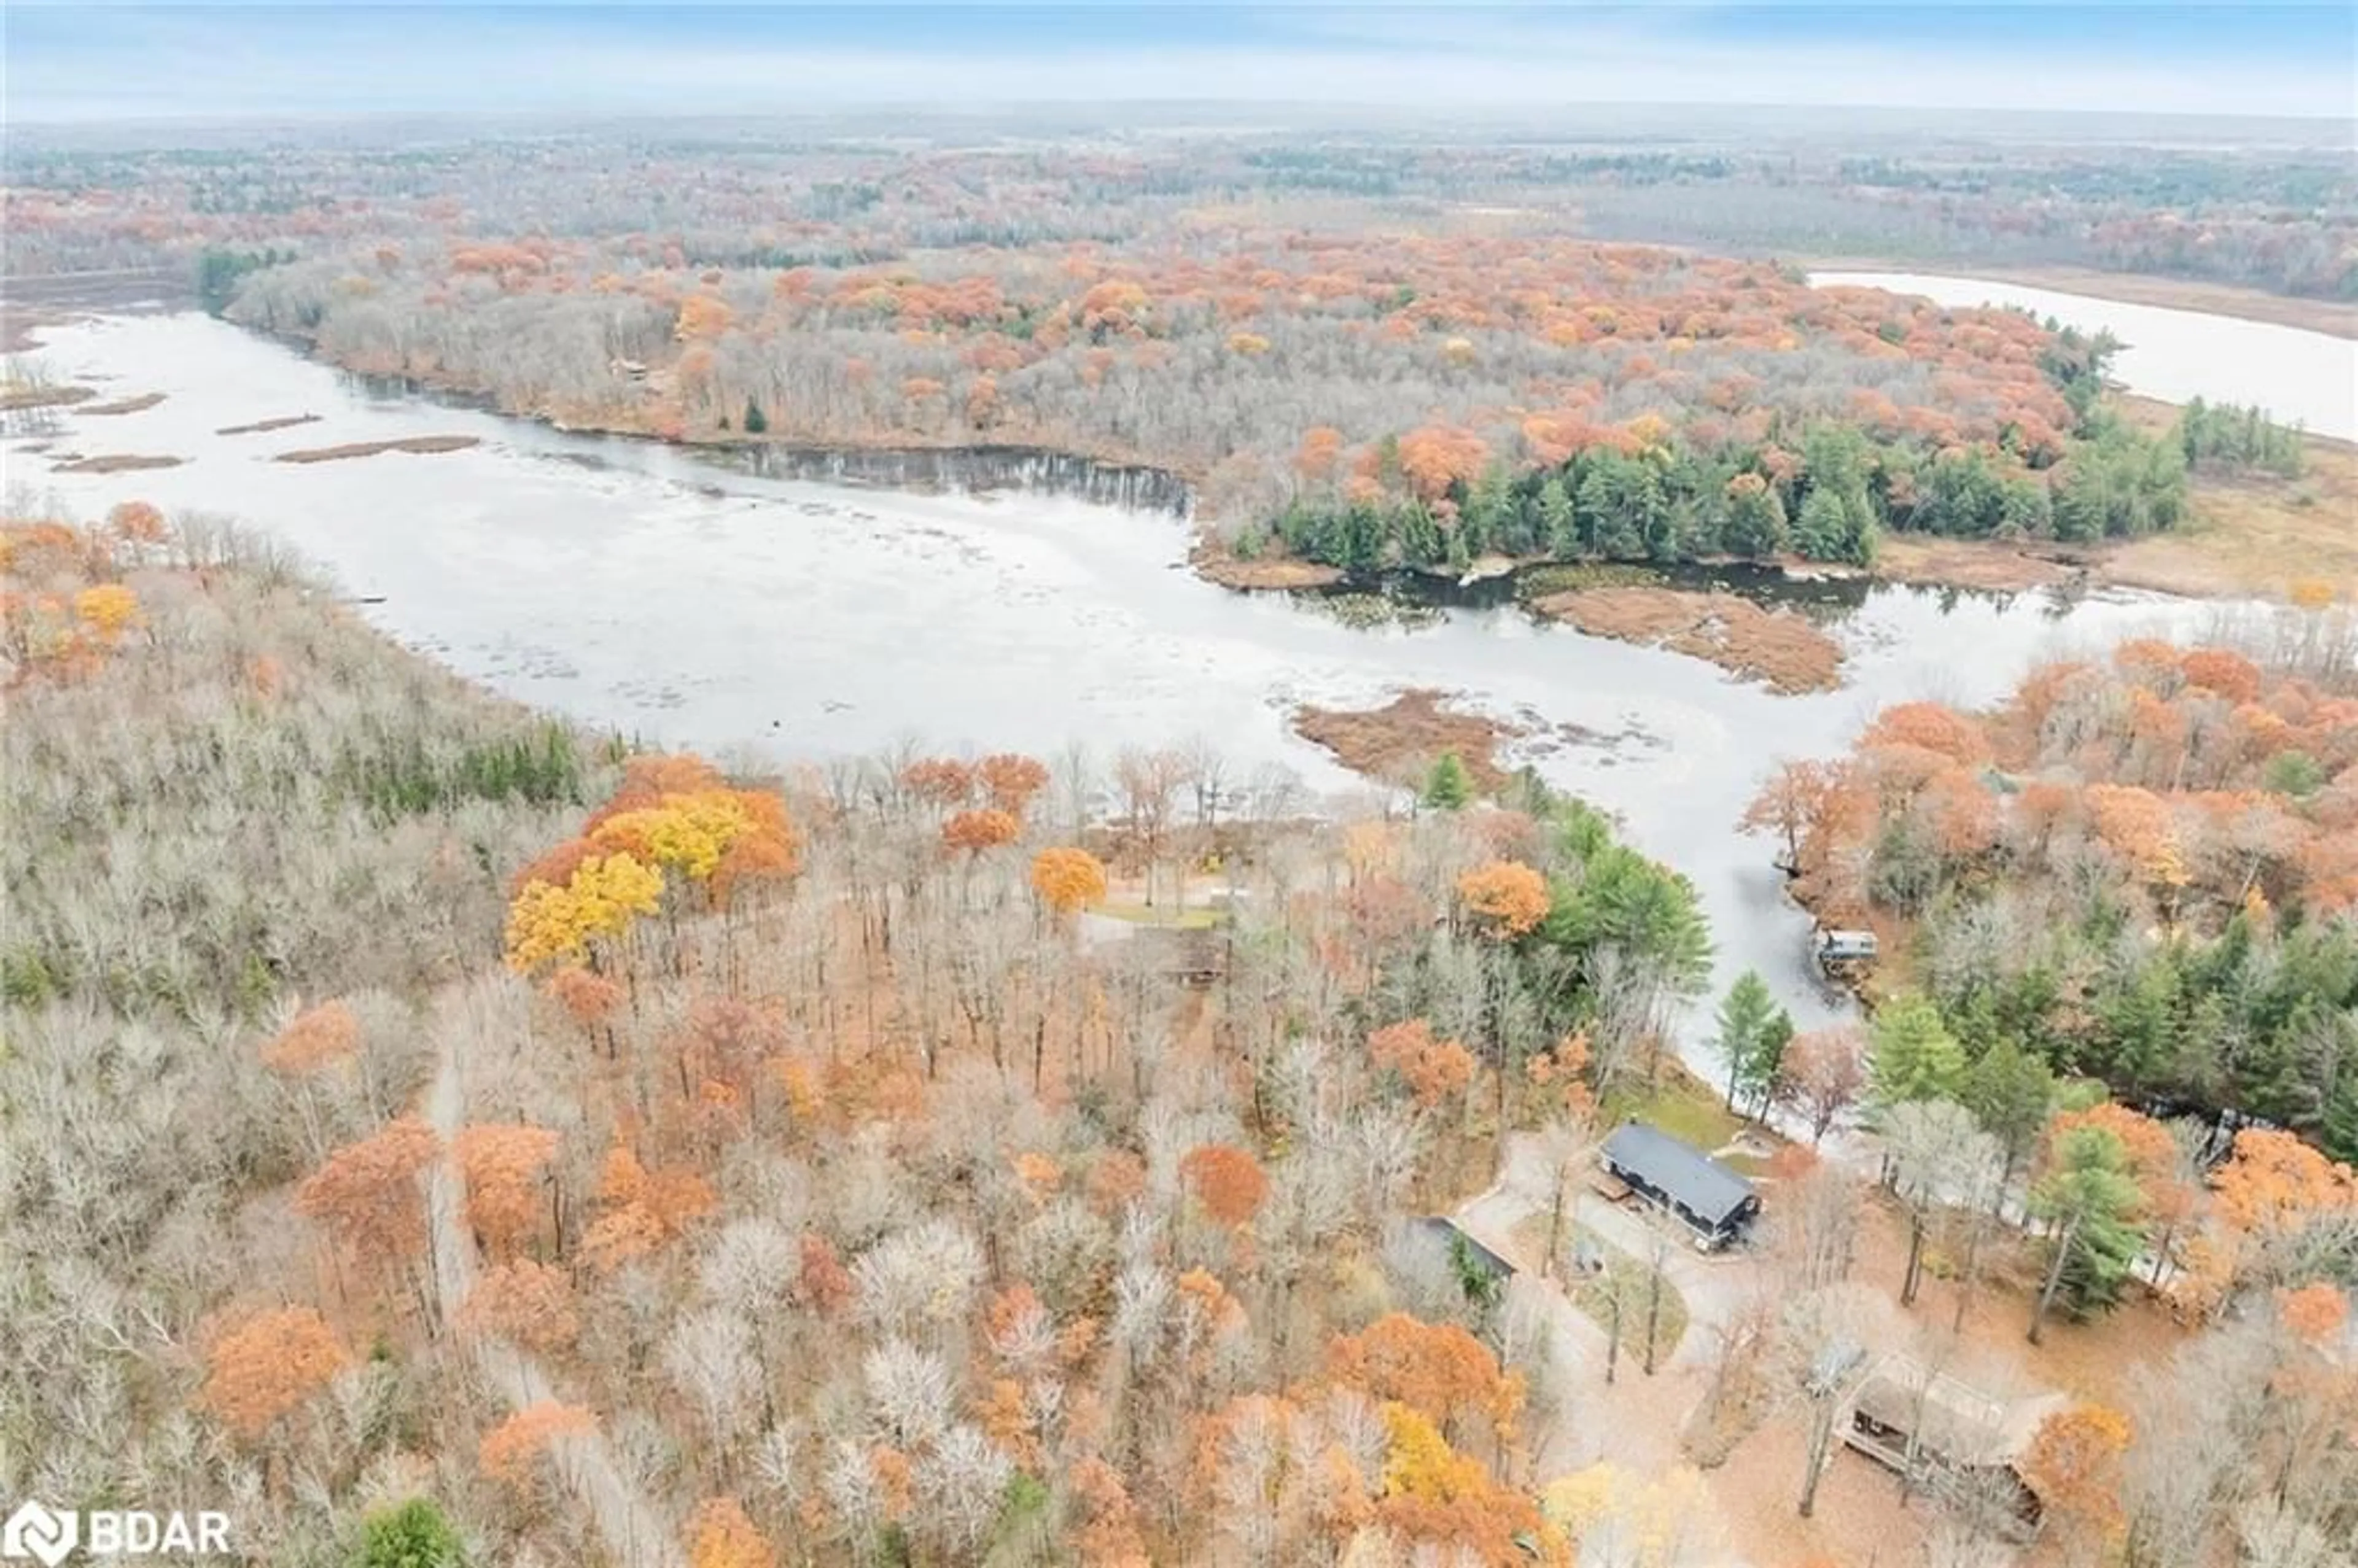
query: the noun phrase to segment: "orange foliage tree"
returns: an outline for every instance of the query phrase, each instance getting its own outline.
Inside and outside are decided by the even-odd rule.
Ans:
[[[482,1124],[463,1128],[452,1141],[452,1153],[466,1181],[466,1215],[481,1245],[495,1257],[510,1254],[529,1238],[542,1212],[542,1174],[557,1147],[558,1136],[554,1130],[525,1125]]]
[[[1268,1180],[1260,1164],[1249,1152],[1227,1144],[1209,1144],[1192,1149],[1180,1162],[1181,1177],[1208,1216],[1220,1225],[1235,1227],[1249,1224],[1267,1196]]]
[[[1987,760],[1992,750],[1977,721],[1935,701],[1913,701],[1884,709],[1861,736],[1860,746],[1867,748],[1907,746],[1936,752],[1956,762],[1971,764]]]
[[[349,1007],[340,1001],[332,1001],[304,1011],[261,1050],[261,1060],[271,1071],[287,1076],[304,1076],[356,1055],[361,1038],[360,1024]]]
[[[752,1521],[735,1498],[707,1498],[698,1505],[688,1523],[690,1568],[773,1568],[775,1559],[773,1546]]]
[[[1487,445],[1475,433],[1453,426],[1423,426],[1401,437],[1398,442],[1400,470],[1415,494],[1427,501],[1439,500],[1454,483],[1471,480],[1482,468],[1488,456]]]
[[[946,849],[972,854],[1015,841],[1021,832],[1021,824],[1014,816],[995,806],[958,811],[943,824],[942,839]]]
[[[2213,1227],[2190,1248],[2201,1288],[2212,1302],[2223,1301],[2235,1287],[2246,1283],[2306,1283],[2298,1276],[2311,1264],[2311,1239],[2336,1227],[2358,1225],[2358,1173],[2332,1160],[2288,1131],[2248,1128],[2235,1135],[2230,1157],[2212,1175]]]
[[[618,982],[579,967],[567,967],[552,975],[545,989],[576,1022],[588,1031],[602,1022],[622,1000],[623,989]]]
[[[710,341],[726,332],[733,322],[733,313],[723,301],[714,297],[700,294],[688,297],[680,303],[675,336],[681,341]]]
[[[920,759],[903,767],[899,782],[913,795],[930,806],[945,809],[963,806],[971,796],[976,780],[975,768],[954,758]]]
[[[1049,774],[1045,766],[1034,759],[1016,753],[998,753],[985,756],[976,766],[976,773],[993,807],[1019,819],[1024,816],[1033,798],[1048,784]]]
[[[1104,900],[1109,883],[1104,864],[1085,849],[1069,847],[1054,847],[1041,850],[1032,860],[1030,884],[1048,908],[1060,914],[1068,914]]]
[[[564,1270],[530,1260],[519,1260],[485,1270],[463,1304],[458,1320],[461,1328],[511,1340],[533,1351],[548,1352],[570,1346],[578,1337],[581,1327],[577,1294]]]
[[[356,1255],[366,1260],[397,1263],[421,1250],[426,1236],[424,1200],[417,1178],[440,1152],[439,1140],[426,1123],[413,1116],[393,1120],[373,1136],[332,1152],[320,1168],[299,1185],[294,1201],[297,1211],[320,1222]]]
[[[646,1169],[630,1150],[617,1146],[606,1157],[596,1198],[601,1211],[584,1234],[581,1250],[593,1268],[608,1271],[667,1242],[711,1210],[716,1200],[710,1185],[693,1171],[684,1168]]]
[[[1393,1312],[1357,1335],[1339,1336],[1328,1346],[1327,1372],[1336,1382],[1359,1390],[1379,1400],[1399,1401],[1461,1435],[1470,1417],[1484,1416],[1504,1435],[1509,1433],[1524,1399],[1521,1376],[1503,1372],[1495,1355],[1476,1338],[1459,1325],[1429,1324],[1404,1313]]]
[[[2328,1345],[2340,1334],[2349,1316],[2349,1302],[2342,1291],[2330,1282],[2319,1281],[2297,1289],[2278,1290],[2275,1296],[2279,1321],[2299,1339],[2310,1346]]]
[[[558,1439],[571,1435],[586,1435],[595,1430],[595,1420],[586,1408],[544,1400],[516,1411],[486,1433],[479,1443],[478,1464],[484,1476],[512,1487],[522,1487],[531,1479],[533,1463]]]
[[[1137,1510],[1119,1472],[1093,1455],[1083,1459],[1069,1471],[1066,1484],[1079,1508],[1080,1518],[1073,1535],[1073,1546],[1085,1568],[1150,1568],[1151,1562],[1140,1530]]]
[[[2018,1468],[2048,1512],[2100,1533],[2110,1533],[2123,1519],[2121,1465],[2133,1435],[2127,1417],[2100,1405],[2079,1405],[2049,1415],[2040,1425]]]
[[[118,503],[108,512],[108,524],[120,539],[135,546],[149,546],[162,542],[168,534],[165,520],[159,509],[148,502],[134,500]]]
[[[1536,928],[1550,912],[1551,901],[1546,881],[1537,870],[1515,860],[1492,860],[1464,872],[1457,881],[1459,899],[1487,931],[1504,938],[1519,937]]]
[[[208,1372],[198,1400],[237,1435],[249,1441],[259,1438],[277,1421],[326,1386],[349,1360],[319,1313],[308,1308],[288,1308],[258,1314],[215,1339],[208,1357]]]
[[[1471,1080],[1476,1065],[1473,1054],[1458,1041],[1437,1041],[1427,1021],[1417,1019],[1393,1024],[1372,1033],[1368,1041],[1369,1058],[1379,1068],[1398,1072],[1421,1108],[1430,1109],[1465,1088]]]

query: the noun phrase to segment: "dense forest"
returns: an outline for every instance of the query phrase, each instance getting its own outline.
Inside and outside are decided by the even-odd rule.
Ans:
[[[1868,714],[1846,755],[1704,759],[1767,775],[1746,821],[1819,922],[1880,936],[1859,1008],[1803,1029],[1758,974],[1706,997],[1714,942],[1694,889],[1592,806],[1471,752],[1384,757],[1363,794],[1314,801],[1282,766],[1248,773],[1212,743],[835,755],[788,731],[727,764],[601,736],[492,698],[384,638],[266,536],[131,500],[80,520],[16,494],[0,528],[0,1498],[227,1508],[238,1562],[284,1568],[2344,1568],[2358,1496],[2358,622],[2321,580],[2181,637],[2059,651],[1986,711],[1916,700]],[[2331,151],[1726,133],[1496,139],[1184,130],[1051,140],[975,125],[849,135],[640,125],[368,144],[339,131],[142,152],[11,135],[0,223],[7,276],[169,292],[345,367],[576,426],[705,444],[1052,449],[1179,475],[1217,552],[1366,571],[1788,555],[1865,563],[1883,533],[2079,544],[2177,528],[2191,485],[2331,474],[2342,459],[2254,409],[2191,403],[2166,424],[2102,395],[2113,345],[2015,314],[1805,282],[1805,258],[1840,253],[2116,268],[2329,301],[2358,298],[2358,180]],[[1717,1254],[1599,1166],[1609,1138],[1646,1120],[1750,1182],[1760,1222]],[[1919,1432],[1883,1468],[1835,1439],[1866,1417],[1866,1369],[1907,1362]],[[26,358],[21,395],[42,409],[98,397]],[[1927,1415],[1940,1380],[1975,1391],[1949,1431]]]
[[[2136,1367],[2057,1406],[2021,1461],[2061,1560],[2301,1568],[2355,1525],[2345,1294],[2358,1281],[2358,1185],[2309,1143],[2260,1129],[2178,1162],[2181,1131],[2064,1076],[2118,1067],[2110,1033],[1957,1044],[2042,1004],[2010,980],[1989,1003],[1928,958],[1929,1001],[1888,1001],[1867,1031],[1795,1035],[1756,994],[1721,1005],[1732,1101],[1873,1128],[1858,1162],[1766,1137],[1773,1221],[1758,1249],[1705,1279],[1671,1241],[1616,1242],[1576,1195],[1602,1133],[1630,1110],[1726,1127],[1665,1050],[1665,1017],[1698,987],[1710,945],[1691,892],[1584,805],[1517,782],[1488,800],[1444,757],[1415,800],[1322,820],[1265,789],[1254,812],[1209,751],[840,758],[755,775],[595,741],[481,697],[376,638],[263,541],[128,502],[95,527],[44,519],[5,528],[6,1116],[0,1230],[13,1260],[0,1309],[0,1487],[76,1507],[121,1497],[233,1499],[242,1560],[276,1565],[514,1564],[1558,1564],[1702,1568],[1774,1539],[1778,1563],[1850,1559],[1805,1518],[1823,1484],[1912,1562],[1988,1562],[2006,1507],[1941,1469],[1910,1471],[1914,1508],[1810,1440],[1830,1352],[1894,1311],[1916,1316],[1889,1340],[1966,1367],[1954,1330],[1989,1318],[2015,1348],[2137,1324]],[[2243,653],[2133,644],[2114,660],[2045,673],[2000,715],[1894,711],[1789,830],[1819,897],[1920,909],[2016,896],[1999,857],[2074,875],[2082,922],[2057,936],[2102,961],[2166,948],[2180,977],[2240,942],[2236,1027],[2271,1050],[2318,1051],[2348,1018],[2281,1019],[2271,978],[2347,968],[2352,721],[2321,615]],[[1428,1216],[1519,1215],[1489,1236],[1535,1266],[1503,1281]],[[2190,1328],[2137,1300],[2147,1253]],[[2038,954],[1997,920],[1993,951]]]
[[[414,150],[352,146],[104,154],[40,146],[12,157],[7,258],[14,276],[139,265],[189,273],[201,302],[242,323],[305,340],[342,367],[488,396],[508,411],[682,440],[852,446],[1033,445],[1178,472],[1235,556],[1288,555],[1344,568],[1466,568],[1482,556],[1653,561],[1782,555],[1865,564],[1882,531],[2080,543],[2169,531],[2186,515],[2188,466],[2297,466],[2301,440],[2253,410],[2196,412],[2173,439],[2139,433],[2098,397],[2110,348],[2003,311],[1947,309],[1866,289],[1809,288],[1785,252],[1859,247],[1847,229],[1804,246],[1747,235],[1729,190],[1758,192],[1789,221],[1819,195],[1855,214],[1934,212],[1951,261],[2076,229],[2083,262],[2172,271],[2194,265],[2300,292],[2347,294],[2310,253],[2347,247],[2355,198],[2347,181],[2291,154],[2151,154],[2149,165],[1929,144],[1886,151],[1555,149],[1238,137],[882,151],[865,142],[673,142],[647,130],[525,141],[462,140]],[[1706,232],[1678,222],[1676,201],[1723,214]],[[1737,253],[1732,260],[1664,246],[1697,237]],[[2143,262],[2105,248],[2150,230]]]
[[[2223,1109],[2299,1130],[2344,1159],[2358,1159],[2358,657],[2349,618],[2313,600],[2234,646],[2182,648],[2146,640],[2038,668],[2003,708],[1975,715],[1920,702],[1883,712],[1847,759],[1789,762],[1769,781],[1751,820],[1779,836],[1801,899],[1832,924],[1870,923],[1903,933],[1912,978],[1963,1049],[1962,1067],[1997,1049],[2027,1053],[2060,1073],[2093,1075],[2136,1100],[2214,1115]]]
[[[1568,218],[1591,238],[1686,244],[1728,254],[2050,264],[2201,279],[2321,299],[2358,299],[2358,267],[2350,247],[2358,186],[2341,150],[2170,138],[2177,145],[2085,144],[1996,124],[1985,138],[1899,126],[1744,125],[1742,114],[1682,115],[1653,128],[1533,126],[1513,139],[1402,131],[1187,129],[1044,137],[1035,126],[905,122],[864,136],[818,120],[758,129],[647,123],[504,135],[462,125],[422,131],[414,145],[386,147],[376,135],[217,136],[189,146],[97,146],[34,127],[11,141],[5,224],[6,269],[16,276],[157,265],[208,250],[249,253],[285,243],[331,249],[386,232],[410,241],[435,228],[568,239],[659,233],[676,241],[690,266],[779,267],[896,262],[925,250],[1121,241],[1223,211],[1359,211],[1421,225],[1455,210],[1508,232],[1563,232]]]

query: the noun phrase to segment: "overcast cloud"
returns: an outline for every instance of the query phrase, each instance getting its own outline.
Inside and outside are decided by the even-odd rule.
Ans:
[[[10,4],[6,16],[6,114],[12,122],[478,110],[732,114],[861,104],[991,105],[1146,100],[1339,104],[1430,109],[1629,103],[2127,111],[2349,117],[2358,113],[2352,7],[1894,5],[1877,8],[1740,5],[1431,10],[1407,7],[810,7],[124,6]]]

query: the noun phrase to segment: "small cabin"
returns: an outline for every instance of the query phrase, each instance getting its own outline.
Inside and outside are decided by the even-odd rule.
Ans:
[[[1982,1497],[2001,1505],[1995,1521],[2005,1534],[2024,1541],[2037,1534],[2042,1510],[2039,1499],[2022,1476],[2021,1462],[2045,1419],[2069,1404],[2062,1395],[2051,1392],[2011,1400],[1999,1399],[1904,1355],[1884,1356],[1855,1389],[1839,1435],[1849,1447],[1901,1474],[1969,1483]]]
[[[1832,974],[1873,964],[1879,956],[1879,940],[1873,931],[1844,929],[1821,929],[1814,933],[1812,941],[1812,954],[1822,972]]]
[[[1631,1120],[1612,1132],[1599,1154],[1602,1167],[1638,1196],[1677,1218],[1693,1232],[1699,1250],[1713,1251],[1739,1239],[1760,1211],[1760,1201],[1751,1183],[1735,1170],[1670,1134],[1643,1122]]]
[[[1225,931],[1216,929],[1141,925],[1136,929],[1136,937],[1157,956],[1161,973],[1186,987],[1200,989],[1213,985],[1227,973],[1229,944]]]
[[[1413,1222],[1419,1230],[1433,1238],[1453,1263],[1495,1283],[1502,1283],[1515,1275],[1515,1266],[1447,1217],[1422,1217]]]

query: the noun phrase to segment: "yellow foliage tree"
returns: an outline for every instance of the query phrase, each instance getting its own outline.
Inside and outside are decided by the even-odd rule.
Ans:
[[[561,885],[537,881],[525,884],[512,904],[506,932],[507,963],[521,973],[554,959],[580,959],[593,937],[622,935],[634,915],[652,914],[658,909],[663,885],[662,874],[625,853],[585,859]]]
[[[1683,1465],[1658,1476],[1643,1476],[1611,1463],[1601,1463],[1551,1482],[1541,1493],[1541,1509],[1549,1524],[1567,1538],[1582,1560],[1629,1564],[1631,1568],[1674,1568],[1682,1564],[1726,1561],[1730,1556],[1725,1534],[1700,1473]]]
[[[752,826],[751,816],[733,791],[713,790],[684,795],[665,795],[657,806],[628,811],[606,819],[590,834],[591,842],[604,849],[628,853],[661,867],[677,870],[693,881],[702,881],[713,876],[733,841]]]
[[[76,592],[73,601],[75,617],[92,628],[103,642],[111,643],[139,619],[139,603],[132,589],[118,584],[99,584]]]
[[[1520,1543],[1528,1539],[1539,1545],[1542,1561],[1562,1562],[1562,1538],[1528,1498],[1499,1484],[1477,1460],[1455,1451],[1425,1414],[1394,1401],[1382,1407],[1387,1441],[1378,1519],[1410,1541],[1432,1541],[1462,1561],[1503,1564],[1530,1561]]]

